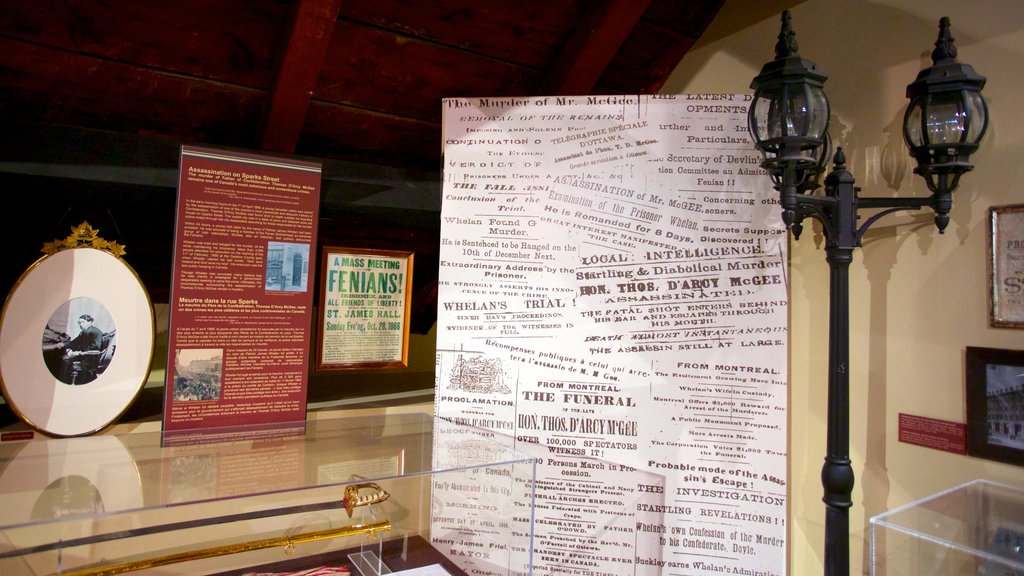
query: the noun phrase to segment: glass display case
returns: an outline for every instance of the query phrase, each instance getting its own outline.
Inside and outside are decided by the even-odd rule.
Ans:
[[[871,574],[878,576],[927,575],[960,576],[1024,576],[1024,490],[983,480],[975,480],[871,518]]]
[[[317,568],[324,574],[342,572],[365,576],[408,570],[433,574],[515,575],[531,573],[534,460],[513,450],[511,441],[488,431],[454,424],[419,413],[375,416],[322,418],[293,428],[165,436],[158,433],[135,433],[63,439],[38,439],[0,444],[0,574],[239,574],[295,572]]]

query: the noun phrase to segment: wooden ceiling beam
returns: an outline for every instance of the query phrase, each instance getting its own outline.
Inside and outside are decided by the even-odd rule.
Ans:
[[[541,87],[540,94],[549,95],[575,95],[591,93],[603,73],[646,10],[651,0],[607,0],[593,4],[562,51]]]
[[[342,0],[294,0],[287,41],[278,62],[277,73],[262,115],[259,145],[261,149],[286,154],[294,153],[307,114],[314,90],[338,16]]]

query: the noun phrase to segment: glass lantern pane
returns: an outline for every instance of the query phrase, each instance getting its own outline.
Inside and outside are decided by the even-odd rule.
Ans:
[[[761,127],[760,125],[762,121],[759,115],[759,110],[758,105],[760,101],[755,95],[754,100],[749,104],[747,117],[748,131],[755,144],[761,140]]]
[[[749,115],[749,127],[756,142],[760,142],[772,137],[770,133],[769,125],[773,107],[773,100],[760,92],[752,104],[751,112]]]
[[[827,131],[829,120],[830,110],[829,103],[822,87],[818,86],[809,87],[811,99],[811,123],[809,129],[809,136],[817,139],[823,138]]]
[[[987,107],[980,93],[971,91],[967,93],[966,97],[968,114],[968,132],[966,142],[976,145],[983,134],[987,120]]]
[[[909,147],[914,148],[919,147],[923,145],[922,123],[922,106],[921,108],[922,99],[919,97],[912,100],[907,114],[905,120],[905,139]]]
[[[817,147],[800,149],[799,154],[799,158],[810,161],[817,164],[819,157],[820,146]]]
[[[786,86],[783,98],[786,106],[785,121],[785,136],[792,136],[820,140],[827,129],[828,121],[828,101],[821,87],[803,83]]]
[[[809,93],[806,85],[786,86],[784,97],[785,111],[785,136],[807,136],[810,128],[812,116]]]
[[[766,102],[766,116],[764,130],[763,129],[764,139],[770,139],[779,138],[782,134],[782,120],[780,116],[781,108],[776,94],[775,96]]]
[[[964,133],[966,115],[964,111],[960,92],[946,92],[929,95],[926,107],[926,125],[927,139],[930,144],[955,144],[960,142]]]

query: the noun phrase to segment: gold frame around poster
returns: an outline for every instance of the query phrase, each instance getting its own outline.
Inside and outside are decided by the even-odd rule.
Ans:
[[[414,252],[326,246],[322,248],[318,332],[316,351],[316,370],[342,370],[376,368],[399,368],[408,366],[412,279]],[[350,290],[354,279],[359,285],[359,290]]]
[[[1000,328],[1024,328],[1024,204],[990,207],[988,260],[989,266],[989,292],[990,326]]]
[[[152,303],[138,275],[121,257],[125,247],[100,239],[96,230],[83,221],[67,238],[47,243],[43,250],[47,254],[28,267],[9,293],[0,316],[0,389],[14,412],[29,426],[50,435],[65,437],[96,433],[117,420],[129,407],[144,387],[152,363],[155,326]]]

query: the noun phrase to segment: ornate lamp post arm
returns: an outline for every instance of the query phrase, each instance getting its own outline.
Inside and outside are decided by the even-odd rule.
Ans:
[[[840,147],[833,158],[834,167],[825,180],[823,196],[814,193],[829,148],[827,132],[829,105],[822,88],[827,76],[799,56],[788,10],[783,15],[775,59],[765,65],[750,86],[756,91],[747,117],[751,136],[764,155],[763,168],[769,172],[780,195],[783,221],[799,239],[805,217],[820,221],[826,240],[826,257],[830,271],[827,403],[827,451],[821,475],[826,512],[824,573],[829,576],[849,576],[849,511],[855,478],[849,453],[849,268],[855,250],[870,226],[889,213],[931,207],[936,214],[935,223],[941,234],[948,223],[953,193],[961,175],[973,168],[968,157],[975,151],[987,125],[987,108],[979,93],[986,80],[967,65],[958,63],[947,17],[942,19],[931,68],[924,69],[906,91],[911,101],[904,120],[904,137],[919,166],[914,171],[926,180],[931,197],[861,198],[853,176],[846,168],[845,155]],[[858,226],[860,209],[879,210]]]

